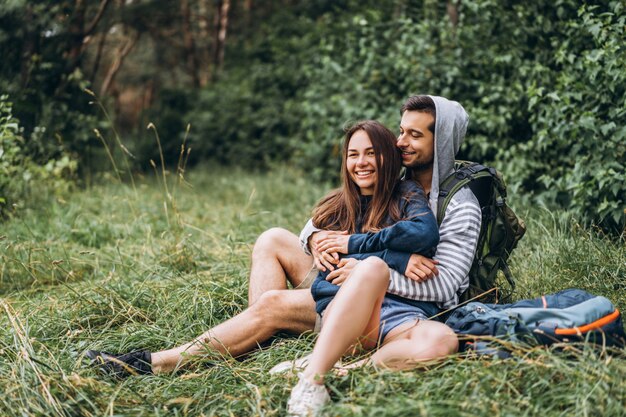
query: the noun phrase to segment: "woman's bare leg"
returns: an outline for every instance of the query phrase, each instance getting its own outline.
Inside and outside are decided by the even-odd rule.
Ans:
[[[389,281],[389,268],[381,259],[372,257],[358,263],[351,275],[342,285],[340,290],[333,300],[332,307],[325,315],[322,329],[316,343],[308,365],[303,374],[306,379],[317,384],[323,384],[323,377],[333,366],[336,362],[362,335],[377,336],[379,323],[380,309]],[[364,342],[369,344],[371,337]]]
[[[414,368],[418,363],[445,357],[458,351],[458,340],[456,334],[446,325],[437,321],[421,320],[402,324],[389,332],[380,349],[371,356],[369,362],[376,366],[397,370]]]

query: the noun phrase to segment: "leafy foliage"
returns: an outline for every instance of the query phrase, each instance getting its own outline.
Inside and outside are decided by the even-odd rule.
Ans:
[[[626,119],[626,74],[624,70],[626,63],[626,16],[623,2],[614,2],[612,10],[604,12],[598,7],[582,6],[578,14],[579,18],[568,22],[564,29],[566,40],[555,49],[555,63],[559,70],[543,74],[544,84],[533,86],[528,95],[531,125],[535,134],[533,140],[515,147],[512,154],[522,155],[517,173],[523,182],[530,183],[534,179],[537,194],[549,201],[572,209],[613,227],[624,223],[626,211],[626,127],[623,123]],[[538,165],[531,169],[529,160]]]
[[[12,117],[11,104],[7,101],[9,96],[0,96],[0,207],[4,207],[10,198],[9,196],[15,193],[14,189],[17,183],[21,183],[19,176],[26,177],[26,182],[31,174],[25,172],[21,172],[18,168],[22,162],[23,156],[20,149],[23,145],[23,140],[18,134],[19,126],[16,120]],[[9,187],[13,188],[10,191]]]
[[[479,0],[456,1],[412,0],[266,1],[262,7],[253,2],[233,2],[224,65],[204,88],[193,88],[189,71],[190,46],[185,46],[180,31],[183,3],[147,1],[113,5],[89,34],[84,23],[95,15],[99,2],[15,0],[0,9],[0,89],[11,94],[15,113],[22,123],[23,152],[40,164],[60,157],[67,150],[80,160],[82,169],[103,164],[93,150],[102,147],[92,129],[105,127],[95,116],[82,89],[97,81],[98,41],[110,52],[137,35],[139,54],[129,60],[115,99],[103,97],[102,102],[114,104],[118,126],[141,120],[141,133],[126,143],[136,156],[135,167],[149,168],[148,159],[157,159],[153,136],[142,128],[151,120],[159,129],[166,162],[176,163],[183,137],[192,149],[189,163],[212,162],[265,169],[280,161],[298,165],[319,180],[337,180],[338,148],[343,126],[359,119],[376,118],[391,127],[397,125],[399,104],[410,94],[429,93],[455,98],[465,106],[473,119],[461,157],[493,164],[506,174],[512,192],[529,203],[565,208],[587,222],[621,234],[626,222],[625,141],[626,38],[624,1],[615,0],[559,1]],[[204,51],[214,40],[200,39],[194,48]],[[115,36],[115,24],[129,30],[129,36]],[[191,1],[194,11],[210,3]],[[204,15],[194,20],[197,26],[209,22]],[[127,108],[120,105],[123,93],[127,93]],[[154,103],[146,114],[140,114],[148,103]],[[111,140],[112,154],[121,152]],[[135,85],[150,85],[145,92]]]
[[[20,134],[21,130],[19,122],[12,114],[12,103],[8,101],[8,96],[4,95],[0,97],[0,218],[8,215],[16,205],[27,202],[31,204],[40,201],[40,197],[47,195],[50,190],[55,194],[60,195],[69,191],[72,185],[72,180],[77,168],[77,162],[64,153],[58,159],[51,159],[42,165],[35,163],[25,149],[25,142]]]
[[[16,176],[28,176],[40,164],[39,177],[47,173],[49,178],[65,178],[78,170],[78,158],[83,158],[82,169],[88,168],[90,154],[88,148],[99,143],[93,132],[94,127],[102,127],[89,104],[89,96],[82,91],[89,85],[82,63],[81,49],[83,40],[75,32],[78,19],[77,3],[69,0],[31,1],[16,0],[4,3],[0,10],[0,52],[3,58],[0,63],[0,91],[9,95],[12,101],[12,111],[20,122],[20,154],[31,162],[28,169]],[[59,180],[59,193],[70,184],[64,180]],[[24,164],[12,164],[14,170],[21,166],[26,169]],[[46,185],[54,186],[53,180]]]
[[[286,26],[270,19],[267,36],[242,51],[264,51],[263,60],[252,60],[245,72],[232,74],[200,94],[201,100],[187,118],[195,121],[195,135],[202,138],[203,155],[214,155],[220,162],[251,164],[261,160],[288,159],[320,179],[334,179],[339,165],[338,152],[342,126],[358,119],[376,118],[391,126],[397,125],[399,104],[410,94],[431,93],[451,97],[463,103],[473,119],[461,157],[490,163],[504,171],[512,189],[521,198],[551,207],[562,207],[576,213],[586,222],[593,222],[620,234],[624,227],[626,200],[624,161],[624,91],[626,84],[623,68],[626,63],[624,23],[626,14],[621,1],[593,1],[583,5],[573,0],[564,0],[551,3],[484,0],[460,1],[453,12],[439,1],[382,2],[378,8],[346,2],[342,7],[317,10],[314,21],[309,15],[298,15],[298,26],[306,29],[307,35],[294,29],[290,43],[277,36]]]

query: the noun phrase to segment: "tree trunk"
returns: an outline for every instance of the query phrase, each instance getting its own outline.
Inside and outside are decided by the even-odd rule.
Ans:
[[[215,69],[214,78],[216,78],[221,70],[223,65],[228,23],[228,15],[230,7],[230,0],[220,0],[218,7],[218,12],[216,16],[216,30],[214,54],[214,67]]]
[[[37,47],[36,40],[39,36],[37,28],[35,31],[27,31],[25,35],[24,43],[21,56],[20,69],[20,84],[23,89],[29,84],[32,61],[31,57],[37,52]],[[25,14],[26,16],[25,20],[31,23],[33,19],[33,15],[32,6],[27,4]]]
[[[87,27],[84,32],[84,35],[91,35],[95,29],[97,25],[102,18],[107,8],[110,3],[110,0],[102,0],[99,6],[98,10],[96,14],[90,23]]]
[[[103,81],[100,91],[100,95],[102,96],[106,94],[114,80],[115,77],[121,68],[125,57],[127,56],[135,45],[139,38],[141,33],[137,31],[134,35],[127,39],[125,43],[119,47],[113,60],[113,62],[106,75]]]
[[[93,85],[96,76],[99,69],[103,50],[105,45],[108,32],[106,31],[101,34],[98,44],[98,47],[96,55],[90,77],[90,83]]]
[[[67,53],[67,60],[68,66],[66,71],[68,74],[72,73],[75,69],[81,65],[84,50],[90,39],[90,35],[94,32],[95,28],[102,18],[111,0],[101,0],[96,14],[89,24],[85,25],[85,17],[87,9],[87,2],[84,0],[75,0],[75,6],[72,14],[70,18],[68,31],[70,38],[70,44]]]
[[[70,39],[69,48],[66,53],[67,70],[66,71],[68,74],[73,72],[76,67],[80,65],[80,60],[82,53],[84,37],[85,37],[84,25],[84,21],[86,9],[86,5],[84,0],[76,0],[72,14],[69,21],[68,31]]]
[[[73,73],[76,69],[81,67],[85,48],[91,39],[90,35],[95,29],[97,25],[102,18],[110,0],[101,0],[97,13],[90,23],[85,28],[85,16],[87,9],[87,2],[84,0],[75,0],[75,6],[72,14],[70,17],[68,25],[68,34],[69,38],[67,48],[64,53],[66,60],[66,64],[64,74],[61,79],[55,90],[54,97],[58,96],[64,92],[69,82],[69,75]]]
[[[210,41],[211,37],[210,33],[209,16],[210,13],[209,0],[198,0],[198,27],[199,33],[198,37],[200,45],[198,49],[199,69],[199,76],[200,86],[206,86],[211,78],[211,70],[212,66],[211,61],[211,55],[210,51],[211,45]]]
[[[190,11],[188,0],[180,0],[182,24],[183,43],[187,64],[187,69],[192,79],[194,87],[200,86],[200,80],[198,74],[198,64],[196,56],[194,40],[191,24]]]

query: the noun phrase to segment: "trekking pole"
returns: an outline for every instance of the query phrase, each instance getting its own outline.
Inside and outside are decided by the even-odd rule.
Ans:
[[[442,311],[435,315],[427,319],[431,320],[448,313],[453,311],[460,307],[473,301],[477,299],[481,298],[485,295],[497,290],[499,288],[495,287],[482,293],[457,305],[456,306],[446,310]]]

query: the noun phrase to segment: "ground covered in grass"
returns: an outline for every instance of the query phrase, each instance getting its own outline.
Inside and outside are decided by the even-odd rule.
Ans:
[[[207,357],[196,360],[188,369],[171,376],[147,376],[118,381],[103,378],[80,364],[86,348],[123,351],[145,348],[158,350],[182,343],[245,308],[249,258],[255,238],[266,229],[280,225],[297,233],[308,217],[313,204],[328,188],[309,185],[301,173],[279,169],[264,175],[238,170],[209,169],[192,173],[184,184],[171,177],[166,187],[161,178],[136,178],[136,186],[115,184],[101,185],[19,212],[15,218],[0,224],[0,415],[5,416],[256,416],[282,416],[294,377],[268,375],[267,370],[280,361],[297,357],[312,348],[314,336],[276,337],[271,345],[242,359]],[[457,356],[417,371],[394,373],[365,368],[328,379],[334,403],[327,413],[340,416],[413,416],[623,415],[626,404],[626,351],[601,351],[583,345],[565,352],[519,348],[511,360],[471,359]],[[610,298],[622,311],[626,311],[626,252],[624,241],[610,240],[558,213],[518,208],[530,228],[513,258],[513,271],[519,283],[515,298],[528,298],[570,287],[578,287]]]

